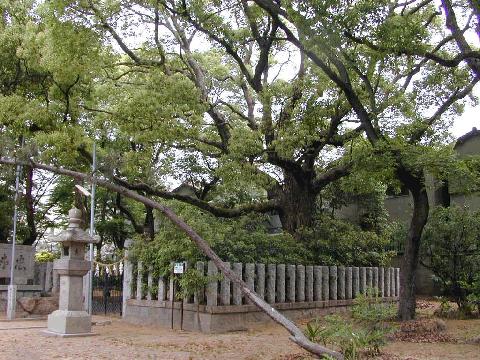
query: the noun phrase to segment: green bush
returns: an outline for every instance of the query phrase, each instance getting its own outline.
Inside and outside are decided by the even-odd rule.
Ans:
[[[467,296],[467,300],[469,304],[473,307],[476,307],[477,313],[480,317],[480,273],[477,273],[474,278],[473,282],[470,284],[466,285],[468,292],[469,290],[469,295]]]
[[[42,263],[43,262],[51,262],[60,257],[60,253],[58,252],[51,252],[46,250],[42,250],[36,253],[35,254],[35,261]]]
[[[391,235],[390,228],[386,228],[379,234],[374,231],[362,230],[359,226],[343,220],[334,218],[327,214],[322,214],[316,220],[312,228],[303,230],[301,235],[302,241],[311,256],[311,263],[317,264],[334,265],[342,264],[348,266],[378,266],[387,265],[396,253],[386,249],[391,242]]]
[[[394,305],[382,303],[382,299],[371,291],[364,295],[360,295],[356,298],[352,311],[352,315],[351,319],[347,319],[338,315],[330,315],[325,317],[325,325],[316,319],[308,323],[306,327],[305,334],[311,341],[320,342],[326,346],[330,345],[337,346],[345,357],[350,360],[359,359],[362,353],[367,353],[370,355],[378,354],[381,347],[385,345],[387,341],[387,335],[394,331],[394,327],[390,325],[387,321],[392,319],[396,313],[396,309]]]
[[[425,267],[431,269],[435,276],[435,280],[439,282],[445,295],[457,304],[460,312],[467,316],[473,310],[469,298],[473,299],[475,292],[478,294],[475,286],[476,282],[475,277],[480,271],[480,212],[471,212],[466,208],[452,206],[448,208],[435,208],[431,215],[424,232],[421,251],[422,263]]]
[[[181,217],[206,240],[217,254],[225,261],[235,262],[270,263],[292,263],[305,264],[309,263],[309,255],[303,244],[299,243],[288,234],[282,234],[272,235],[267,232],[265,224],[266,216],[257,214],[248,216],[243,216],[237,219],[224,219],[218,218],[187,205],[176,202],[170,204]],[[162,223],[153,241],[147,241],[141,236],[136,237],[131,250],[131,258],[141,260],[145,266],[152,266],[158,275],[168,275],[170,271],[170,261],[186,261],[190,263],[208,260],[184,233],[170,223],[168,219],[161,217]]]

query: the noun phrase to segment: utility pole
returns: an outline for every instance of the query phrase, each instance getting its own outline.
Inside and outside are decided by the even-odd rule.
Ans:
[[[93,266],[94,250],[93,243],[89,243],[89,260],[91,263],[91,268],[89,274],[89,287],[87,305],[88,303],[88,312],[91,316],[92,314],[93,290],[93,276],[94,264]],[[94,235],[94,230],[95,230],[94,226],[95,206],[95,192],[96,188],[95,186],[95,182],[92,182],[91,187],[91,198],[90,221],[90,235],[93,239]],[[94,141],[93,145],[92,164],[92,170],[93,176],[95,176],[96,168],[96,145]]]
[[[15,258],[17,225],[18,209],[19,186],[21,170],[21,166],[17,164],[16,171],[15,193],[14,200],[13,230],[12,239],[11,261],[10,264],[10,282],[8,287],[7,302],[7,319],[11,320],[15,319],[16,313],[16,303],[17,287],[14,283]],[[23,146],[23,139],[22,144]]]

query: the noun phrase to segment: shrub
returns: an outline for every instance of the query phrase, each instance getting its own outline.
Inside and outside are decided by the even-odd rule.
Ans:
[[[348,266],[380,266],[388,264],[390,260],[395,254],[395,252],[386,250],[387,246],[391,243],[390,228],[385,230],[379,234],[374,231],[370,231],[362,230],[358,225],[339,219],[333,218],[326,214],[320,214],[311,229],[303,229],[301,236],[302,240],[312,257],[312,263],[329,265],[340,264]]]
[[[41,263],[44,262],[51,262],[60,257],[60,253],[58,252],[52,252],[45,250],[41,250],[35,254],[35,259],[36,261]]]
[[[345,357],[345,359],[359,359],[361,354],[366,352],[370,354],[378,354],[381,346],[385,345],[387,341],[387,335],[393,332],[394,328],[386,321],[392,319],[396,313],[395,305],[381,303],[381,298],[369,290],[366,295],[359,295],[352,309],[352,315],[351,319],[346,319],[338,315],[332,315],[326,316],[324,326],[317,318],[307,324],[305,334],[311,341],[320,342],[326,346],[330,344],[338,347]]]
[[[460,208],[456,206],[448,208],[436,208],[432,213],[424,232],[421,253],[423,265],[432,270],[435,276],[435,280],[439,282],[445,295],[457,304],[460,312],[468,316],[472,309],[469,299],[473,299],[475,291],[475,276],[480,270],[480,212],[472,213],[466,208]]]

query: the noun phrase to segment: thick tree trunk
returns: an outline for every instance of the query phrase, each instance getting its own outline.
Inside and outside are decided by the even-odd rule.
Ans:
[[[145,206],[145,214],[144,229],[144,233],[148,238],[151,241],[153,241],[155,236],[154,221],[154,217],[153,208],[148,206]]]
[[[277,196],[280,196],[280,209],[279,214],[282,224],[283,229],[294,236],[301,228],[311,226],[314,218],[317,192],[312,189],[311,182],[309,179],[304,179],[304,182],[300,182],[293,176],[287,173],[286,172],[284,179],[284,185]]]
[[[34,184],[33,177],[34,174],[33,167],[27,165],[26,170],[26,187],[25,191],[26,211],[26,218],[28,230],[28,233],[26,237],[23,242],[23,245],[33,245],[37,239],[38,234],[37,232],[35,220],[35,210],[33,194],[33,188]]]
[[[414,175],[406,170],[402,168],[399,172],[399,178],[409,190],[413,198],[413,212],[409,228],[405,242],[405,248],[401,266],[401,278],[400,299],[398,315],[402,321],[410,320],[415,317],[416,299],[415,279],[419,260],[419,255],[422,233],[428,218],[429,210],[429,202],[424,180],[424,176],[423,172]]]

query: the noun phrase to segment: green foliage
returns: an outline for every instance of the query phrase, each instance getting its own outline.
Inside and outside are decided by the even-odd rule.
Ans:
[[[389,227],[379,234],[373,231],[364,231],[359,226],[347,221],[334,218],[326,214],[321,214],[314,224],[311,229],[304,229],[301,234],[303,242],[311,255],[313,263],[331,265],[336,264],[340,264],[352,266],[379,266],[388,264],[391,258],[395,255],[394,251],[386,250],[391,241],[391,232]]]
[[[387,264],[395,252],[384,250],[390,242],[389,232],[384,231],[379,235],[372,231],[363,231],[360,227],[345,221],[333,218],[325,214],[314,225],[312,229],[305,229],[301,234],[301,241],[295,240],[290,234],[267,234],[266,216],[252,215],[243,216],[237,219],[221,219],[200,211],[194,207],[177,202],[170,202],[170,206],[206,240],[223,260],[232,262],[257,263],[323,264],[328,265],[336,264],[362,266],[377,266]],[[186,235],[171,224],[169,220],[160,215],[161,226],[153,241],[147,241],[141,236],[137,236],[132,251],[132,256],[154,267],[159,274],[167,274],[172,260],[184,260],[192,263],[206,260]]]
[[[202,274],[197,270],[193,268],[190,268],[183,274],[179,278],[178,283],[180,288],[176,295],[178,299],[189,298],[190,296],[198,294],[198,292],[206,287],[209,283],[213,281],[217,281],[221,279],[221,275],[213,276],[206,276]]]
[[[467,300],[470,305],[477,308],[477,315],[479,315],[480,317],[480,273],[476,273],[472,282],[470,284],[466,284],[467,286],[467,290],[471,293],[467,296]]]
[[[395,306],[382,303],[382,299],[371,291],[364,295],[359,295],[352,309],[352,319],[347,319],[339,315],[329,315],[325,317],[325,322],[323,325],[317,318],[307,324],[305,332],[306,336],[312,341],[321,342],[326,346],[331,345],[337,346],[345,357],[345,359],[360,359],[365,352],[369,355],[374,355],[379,353],[381,347],[387,343],[386,336],[394,331],[394,328],[386,322],[392,319],[396,313]]]
[[[441,285],[446,296],[456,302],[461,311],[469,312],[469,303],[466,297],[473,292],[476,274],[480,271],[480,212],[473,212],[466,208],[452,206],[448,208],[436,208],[432,213],[424,232],[422,246],[422,256],[424,265],[432,270],[436,279]]]
[[[385,323],[387,320],[391,320],[397,315],[396,304],[383,303],[383,298],[377,293],[375,289],[369,288],[365,294],[360,294],[355,298],[353,307],[352,308],[352,318],[373,330],[385,327]]]
[[[60,252],[51,252],[46,250],[42,250],[40,251],[35,253],[35,261],[38,262],[42,263],[43,262],[52,262],[56,259],[60,258]]]
[[[184,219],[211,245],[214,250],[224,261],[237,262],[288,263],[309,263],[309,254],[305,248],[288,234],[281,234],[271,235],[266,232],[266,218],[262,216],[244,216],[237,219],[220,219],[205,213],[191,206],[176,202],[169,203],[179,215]],[[161,225],[153,241],[145,241],[143,237],[138,236],[132,248],[132,257],[141,260],[147,265],[151,265],[160,274],[168,274],[170,262],[174,260],[183,260],[193,263],[206,259],[186,235],[180,231],[165,218],[160,215]]]
[[[10,176],[2,176],[0,179],[0,243],[5,243],[7,241],[12,229],[12,219],[14,203],[13,202],[13,192],[9,182],[11,183],[12,177]]]

